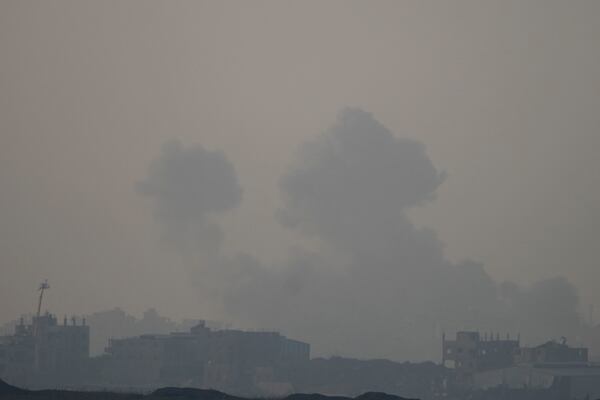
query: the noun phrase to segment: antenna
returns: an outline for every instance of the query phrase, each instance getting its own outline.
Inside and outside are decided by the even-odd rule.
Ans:
[[[39,293],[40,292],[36,316],[39,318],[40,316],[42,303],[44,291],[50,288],[47,278],[45,281],[41,283],[38,289]]]
[[[39,370],[39,354],[38,331],[38,326],[40,322],[40,316],[43,297],[44,291],[50,288],[49,284],[47,279],[41,283],[38,289],[40,293],[39,297],[37,310],[36,317],[32,325],[33,326],[34,348],[34,370],[37,371]]]

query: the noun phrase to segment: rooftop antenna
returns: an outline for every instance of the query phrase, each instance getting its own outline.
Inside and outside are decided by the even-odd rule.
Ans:
[[[44,291],[50,288],[47,278],[45,281],[41,283],[38,289],[39,293],[40,292],[37,310],[37,311],[36,315],[38,319],[40,316],[42,303]]]
[[[33,324],[33,336],[35,341],[34,344],[34,369],[36,372],[39,368],[39,354],[38,337],[37,339],[38,331],[38,327],[40,316],[43,297],[44,291],[50,288],[47,279],[41,283],[38,289],[40,293],[38,303],[36,318]]]
[[[35,322],[31,325],[33,325],[33,333],[35,337],[37,334],[37,325],[38,325],[41,312],[42,303],[44,291],[50,288],[47,278],[45,281],[41,283],[38,289],[39,293],[40,292],[37,309],[36,318]]]

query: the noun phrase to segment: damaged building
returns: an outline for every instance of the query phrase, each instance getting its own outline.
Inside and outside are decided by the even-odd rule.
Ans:
[[[499,334],[482,335],[477,332],[457,332],[455,340],[447,340],[444,334],[442,346],[442,364],[454,370],[458,383],[465,388],[475,391],[503,389],[510,390],[539,391],[547,391],[549,398],[557,398],[586,399],[600,397],[600,365],[588,362],[588,349],[568,346],[565,337],[558,341],[552,340],[534,347],[521,347],[519,339],[513,340],[507,335],[505,339],[501,339]]]
[[[455,340],[447,340],[445,335],[443,335],[442,344],[442,364],[455,370],[459,379],[466,379],[474,373],[480,371],[501,368],[513,365],[515,352],[520,348],[520,339],[512,340],[508,334],[505,339],[501,339],[498,333],[495,334],[491,333],[482,335],[478,332],[463,331],[457,332]]]
[[[519,338],[511,339],[509,333],[503,340],[498,333],[482,334],[472,331],[457,332],[455,340],[448,340],[444,333],[442,341],[442,364],[454,369],[459,377],[467,378],[478,372],[503,368],[524,364],[553,363],[563,364],[568,363],[588,363],[588,348],[571,347],[567,345],[565,337],[560,342],[550,341],[535,347],[521,347]]]

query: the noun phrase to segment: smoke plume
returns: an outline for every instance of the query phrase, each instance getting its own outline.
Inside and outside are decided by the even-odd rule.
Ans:
[[[186,251],[194,249],[206,252],[217,252],[222,240],[222,231],[214,221],[214,217],[238,206],[242,198],[242,189],[238,182],[237,176],[233,165],[222,152],[205,150],[200,144],[186,149],[179,141],[173,140],[164,145],[160,156],[150,165],[147,178],[138,183],[136,188],[139,193],[153,199],[155,204],[155,216],[163,229],[163,237],[168,243]]]
[[[443,245],[432,230],[416,228],[406,212],[433,200],[445,177],[433,164],[422,143],[394,135],[370,114],[359,109],[348,108],[341,111],[332,127],[303,145],[280,181],[282,206],[275,214],[282,225],[317,239],[325,250],[316,252],[294,247],[283,265],[265,265],[255,257],[241,253],[229,258],[218,251],[224,237],[215,216],[240,205],[242,192],[232,165],[222,152],[210,152],[198,146],[185,149],[177,141],[164,147],[162,155],[151,166],[147,179],[139,184],[139,191],[155,200],[156,216],[168,239],[184,252],[194,249],[201,259],[192,269],[205,271],[207,265],[218,272],[210,276],[212,287],[218,287],[219,300],[227,317],[240,323],[258,327],[282,329],[287,334],[310,342],[317,353],[407,359],[438,359],[441,332],[463,329],[520,330],[527,337],[538,338],[540,334],[557,335],[565,322],[575,327],[579,322],[577,293],[563,278],[539,282],[526,289],[510,283],[498,285],[477,262],[452,263],[444,256]]]

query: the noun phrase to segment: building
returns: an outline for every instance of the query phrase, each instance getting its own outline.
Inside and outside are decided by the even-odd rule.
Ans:
[[[464,379],[476,372],[481,371],[508,367],[514,364],[514,355],[516,351],[520,346],[519,339],[512,340],[507,333],[506,339],[501,339],[498,333],[494,336],[492,333],[481,336],[479,332],[465,331],[457,332],[455,340],[447,340],[443,334],[442,347],[442,365],[455,369],[458,379]]]
[[[15,328],[14,334],[6,336],[0,338],[0,376],[12,383],[28,386],[48,382],[66,384],[77,379],[84,373],[89,357],[89,328],[85,323],[85,318],[78,324],[76,318],[72,317],[70,325],[65,317],[62,324],[58,324],[55,315],[47,313],[38,317],[33,317],[31,324],[25,324],[23,318]]]
[[[144,334],[139,336],[116,339],[110,339],[103,355],[90,359],[90,329],[85,319],[64,318],[61,325],[53,314],[48,313],[33,317],[28,325],[22,318],[14,328],[14,334],[0,336],[0,378],[15,385],[31,388],[66,386],[77,387],[111,387],[127,389],[141,389],[162,386],[189,386],[219,389],[234,393],[281,395],[292,390],[289,377],[291,370],[301,363],[309,361],[310,348],[308,344],[288,338],[276,332],[252,332],[228,329],[211,329],[202,321],[187,332],[175,332],[167,334]]]
[[[142,387],[147,386],[154,386],[159,382],[166,384],[179,384],[183,383],[194,384],[200,383],[204,374],[204,368],[207,358],[208,337],[210,330],[202,323],[195,327],[188,333],[176,333],[156,335],[146,334],[140,336],[120,339],[111,339],[106,350],[107,356],[104,361],[103,378],[112,384]]]
[[[443,336],[442,355],[443,364],[454,369],[458,386],[469,389],[486,391],[503,390],[515,390],[522,393],[534,391],[552,399],[586,399],[600,397],[600,365],[595,365],[588,362],[588,350],[584,348],[573,348],[568,346],[564,337],[561,342],[550,341],[535,347],[521,347],[518,339],[512,341],[508,335],[503,341],[498,334],[481,337],[478,332],[457,332],[455,340],[447,340]]]
[[[541,345],[534,347],[517,349],[515,353],[515,364],[557,363],[588,363],[588,348],[573,348],[568,346],[564,337],[561,342],[549,341]]]
[[[207,327],[203,321],[187,332],[164,335],[143,335],[136,337],[110,340],[106,351],[107,355],[104,360],[103,376],[110,384],[140,387],[153,387],[161,385],[182,385],[226,390],[231,393],[272,393],[268,388],[276,388],[279,392],[288,387],[286,371],[293,366],[309,360],[311,347],[305,343],[290,339],[276,332],[252,332],[237,330],[213,330]]]
[[[584,363],[576,364],[567,364],[553,363],[551,364],[521,365],[476,373],[473,377],[473,388],[480,390],[492,389],[502,387],[507,389],[538,390],[545,390],[549,392],[547,398],[582,400],[600,398],[600,367]]]
[[[9,382],[14,383],[27,383],[27,377],[33,372],[34,358],[34,346],[31,325],[25,325],[22,318],[20,324],[16,326],[14,334],[0,337],[0,377]]]

